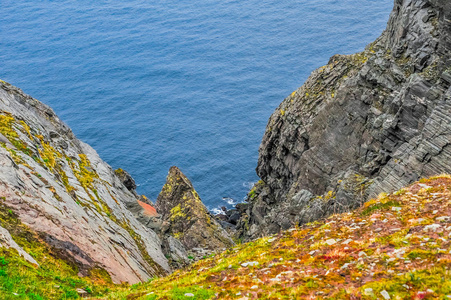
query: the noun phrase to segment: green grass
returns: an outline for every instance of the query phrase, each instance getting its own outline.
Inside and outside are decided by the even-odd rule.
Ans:
[[[80,288],[90,292],[91,295],[102,295],[108,292],[108,287],[104,286],[94,286],[90,279],[85,279],[78,277],[75,269],[61,262],[56,265],[44,262],[38,267],[34,266],[26,261],[14,250],[9,250],[2,248],[0,251],[0,299],[7,299],[11,298],[16,299],[78,299],[79,297],[76,289]],[[55,258],[49,258],[49,261],[55,262]]]
[[[16,242],[20,246],[38,262],[39,266],[33,265],[20,256],[15,249],[0,248],[0,299],[79,299],[77,288],[83,289],[93,296],[100,296],[108,293],[113,286],[108,274],[104,270],[98,269],[91,270],[91,276],[84,278],[78,276],[79,269],[74,265],[59,258],[43,240],[26,226],[22,224],[12,210],[1,204],[0,207],[0,225],[9,231]]]
[[[376,203],[368,207],[364,210],[361,212],[362,216],[367,216],[377,211],[393,207],[398,207],[401,205],[400,202],[391,200],[392,201],[390,201],[383,203]]]

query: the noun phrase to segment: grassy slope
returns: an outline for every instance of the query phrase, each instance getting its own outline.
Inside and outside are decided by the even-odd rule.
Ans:
[[[109,299],[317,299],[389,299],[422,299],[451,299],[451,240],[451,176],[444,175],[423,180],[391,195],[381,195],[354,212],[331,216],[326,220],[305,225],[277,235],[238,246],[212,258],[201,261],[186,270],[176,272],[168,277],[157,279],[145,284],[133,286],[131,290],[123,290],[110,294]],[[258,262],[257,266],[244,266],[249,262]]]
[[[76,288],[84,288],[90,292],[91,299],[177,299],[384,299],[384,291],[393,299],[451,299],[451,241],[451,176],[444,175],[421,181],[394,194],[381,196],[353,212],[333,216],[323,221],[309,224],[269,237],[238,246],[214,257],[200,261],[185,270],[178,271],[167,277],[155,279],[147,283],[128,287],[113,286],[100,274],[92,274],[91,278],[78,278],[76,268],[54,257],[48,249],[6,210],[0,210],[0,223],[11,232],[18,243],[34,256],[41,266],[37,268],[24,261],[15,251],[0,249],[0,299],[64,299],[77,298]]]

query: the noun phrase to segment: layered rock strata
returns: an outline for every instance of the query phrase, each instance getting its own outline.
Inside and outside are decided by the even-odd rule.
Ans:
[[[115,283],[124,282],[135,283],[169,272],[170,268],[161,248],[162,242],[156,233],[138,221],[127,208],[128,204],[137,202],[134,183],[124,174],[116,174],[109,165],[105,163],[91,147],[77,139],[71,131],[55,114],[52,109],[7,83],[0,81],[0,191],[1,205],[19,217],[20,221],[34,232],[60,256],[77,266],[81,275],[87,275],[92,268],[105,268]],[[3,227],[0,231],[3,245],[15,248],[29,260],[28,256],[11,241],[8,233]]]
[[[249,194],[248,204],[238,224],[241,237],[249,239],[276,232],[299,223],[304,223],[357,207],[366,200],[384,191],[394,191],[423,177],[451,171],[451,2],[447,0],[396,0],[386,29],[379,38],[362,52],[354,55],[337,55],[331,58],[328,64],[313,72],[305,84],[284,100],[270,118],[260,147],[257,172],[261,180]]]

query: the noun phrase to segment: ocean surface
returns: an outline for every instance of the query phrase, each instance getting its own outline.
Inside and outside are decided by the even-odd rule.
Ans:
[[[155,200],[164,183],[169,167],[176,164],[190,178],[205,204],[212,210],[242,201],[253,182],[258,180],[255,172],[259,146],[268,118],[283,99],[302,84],[313,70],[327,63],[330,56],[337,54],[349,54],[361,51],[384,31],[394,0],[240,0],[163,0],[53,1],[1,0],[0,5],[0,78],[19,87],[32,96],[51,106],[73,130],[77,137],[93,146],[105,161],[115,168],[122,168],[130,172],[139,186],[138,191]]]

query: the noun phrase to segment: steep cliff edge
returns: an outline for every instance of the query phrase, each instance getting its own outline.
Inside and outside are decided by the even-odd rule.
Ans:
[[[354,208],[378,193],[394,191],[425,176],[451,171],[451,3],[446,0],[396,0],[386,29],[381,36],[361,53],[347,56],[337,55],[330,59],[329,64],[313,72],[305,84],[283,101],[270,118],[259,151],[258,174],[261,180],[248,195],[249,204],[238,225],[242,238],[249,239],[277,232],[298,223],[304,223]]]
[[[0,81],[0,187],[1,207],[17,217],[19,223],[11,225],[9,218],[0,218],[2,236],[9,240],[9,233],[14,239],[14,228],[19,224],[26,226],[39,241],[52,249],[52,253],[74,265],[79,271],[80,275],[88,275],[92,269],[105,269],[115,283],[124,282],[135,283],[169,272],[170,268],[161,248],[161,242],[156,233],[139,222],[127,208],[129,204],[137,203],[137,195],[130,188],[133,183],[123,184],[124,178],[120,178],[98,155],[91,147],[77,139],[66,125],[62,123],[50,108],[3,81]],[[10,242],[2,245],[15,248],[20,252],[25,250]]]

